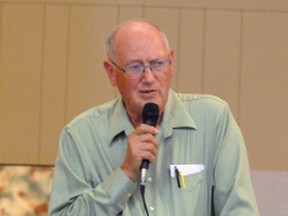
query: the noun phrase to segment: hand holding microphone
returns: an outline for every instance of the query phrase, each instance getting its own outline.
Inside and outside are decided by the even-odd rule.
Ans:
[[[154,162],[157,152],[158,142],[155,136],[159,132],[155,127],[157,123],[159,114],[159,109],[157,104],[148,105],[152,103],[149,103],[144,106],[142,114],[142,120],[143,124],[139,125],[128,137],[128,144],[126,153],[126,157],[121,167],[123,171],[130,179],[134,181],[137,177],[141,168],[145,169],[147,173],[149,162]]]
[[[159,108],[157,104],[151,103],[146,103],[143,109],[142,117],[142,121],[143,123],[151,126],[156,127],[159,115]],[[140,185],[146,186],[147,174],[149,167],[149,161],[146,159],[144,159],[140,167]]]

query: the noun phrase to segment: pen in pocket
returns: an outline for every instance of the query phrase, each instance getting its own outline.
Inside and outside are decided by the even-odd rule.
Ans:
[[[185,190],[186,186],[185,178],[183,174],[183,173],[179,171],[179,174],[181,181],[182,186]]]
[[[175,174],[177,182],[178,187],[181,188],[181,186],[184,190],[186,187],[186,185],[185,178],[182,172],[175,166]]]
[[[178,188],[181,188],[180,179],[179,171],[177,167],[175,165],[175,174],[177,182]]]

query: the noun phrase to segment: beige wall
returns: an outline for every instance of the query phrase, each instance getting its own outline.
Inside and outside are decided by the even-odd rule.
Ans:
[[[287,144],[288,104],[288,0],[260,1],[253,0],[191,1],[171,1],[149,0],[143,1],[57,0],[44,0],[40,1],[26,0],[0,1],[0,163],[25,164],[53,164],[58,146],[59,135],[63,125],[77,114],[91,107],[113,98],[117,95],[117,91],[111,87],[102,67],[102,62],[105,57],[103,45],[106,36],[117,23],[131,18],[142,17],[158,24],[165,30],[175,51],[177,73],[174,77],[172,86],[176,91],[185,92],[207,93],[217,95],[228,101],[245,137],[252,168],[262,170],[288,170]]]

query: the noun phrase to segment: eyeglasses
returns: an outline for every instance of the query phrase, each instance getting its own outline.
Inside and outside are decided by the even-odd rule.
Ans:
[[[133,63],[129,65],[128,65],[124,68],[122,68],[115,63],[116,62],[111,61],[112,64],[119,69],[125,73],[131,78],[133,79],[137,79],[141,78],[144,73],[146,68],[149,68],[154,74],[155,75],[160,74],[160,73],[165,71],[171,63],[170,57],[167,58],[169,59],[163,60],[154,60],[149,62],[149,65],[146,66],[146,65],[139,63]]]

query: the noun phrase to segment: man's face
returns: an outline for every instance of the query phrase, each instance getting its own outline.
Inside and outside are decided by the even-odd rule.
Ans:
[[[166,67],[164,71],[155,73],[147,67],[141,77],[137,79],[133,79],[116,67],[114,68],[115,82],[113,84],[117,86],[124,100],[127,112],[136,116],[142,113],[142,109],[146,103],[151,102],[158,104],[161,113],[163,111],[168,97],[171,79],[173,72],[173,52],[167,49],[165,46],[162,35],[155,29],[150,26],[138,24],[139,25],[128,26],[117,33],[115,44],[115,50],[117,58],[114,63],[123,68],[134,63],[140,63],[145,65],[149,65],[149,62],[157,60],[164,60],[171,59],[171,64]]]

